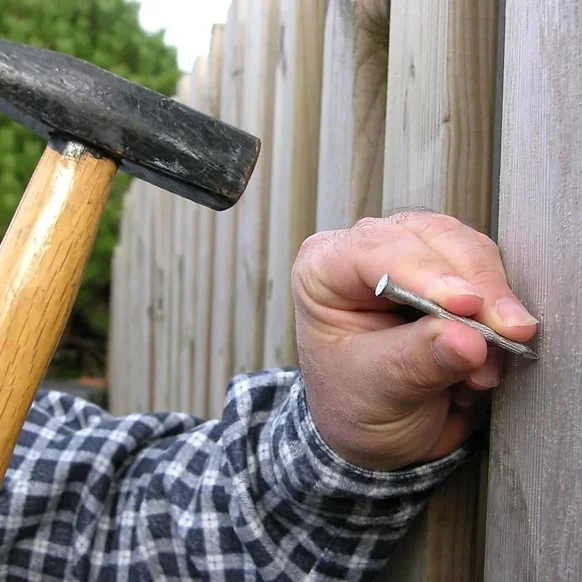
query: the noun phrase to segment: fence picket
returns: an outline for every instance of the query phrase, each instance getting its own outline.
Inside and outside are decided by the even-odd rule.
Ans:
[[[380,216],[382,204],[387,62],[389,31],[388,4],[382,0],[330,0],[326,20],[319,162],[319,178],[317,204],[317,231],[348,227],[363,216]]]
[[[294,316],[290,285],[290,276],[292,264],[302,242],[315,231],[315,225],[321,96],[324,24],[326,4],[325,0],[279,0],[279,52],[276,73],[276,82],[270,216],[269,221],[267,299],[263,366],[289,366],[297,363],[294,336]]]
[[[209,395],[208,391],[209,373],[209,360],[211,337],[211,314],[210,303],[213,291],[213,260],[216,212],[201,206],[198,210],[198,237],[195,282],[196,290],[194,324],[194,358],[192,386],[192,413],[202,418],[208,418]],[[197,110],[218,117],[219,92],[217,93],[216,80],[221,74],[216,72],[222,61],[223,27],[215,25],[212,34],[209,56],[201,61],[199,76],[197,82]]]
[[[238,205],[216,215],[216,227],[213,272],[213,291],[210,304],[212,315],[212,323],[208,387],[208,410],[210,418],[217,418],[221,416],[227,383],[232,374],[233,335],[234,319],[234,305],[236,289],[234,284]],[[242,85],[245,74],[244,65],[244,29],[246,17],[246,0],[235,0],[231,5],[224,30],[223,53],[221,76],[215,80],[220,85],[219,115],[222,120],[234,126],[240,126],[242,95]]]
[[[497,33],[497,2],[480,2],[416,0],[394,0],[391,5],[391,30],[389,54],[387,113],[383,204],[385,213],[402,206],[426,206],[436,211],[451,214],[483,230],[490,226],[495,97]],[[405,541],[403,551],[393,561],[390,572],[402,581],[471,582],[481,580],[483,575],[482,536],[483,517],[476,508],[480,490],[480,459],[476,458],[435,493],[414,531]]]

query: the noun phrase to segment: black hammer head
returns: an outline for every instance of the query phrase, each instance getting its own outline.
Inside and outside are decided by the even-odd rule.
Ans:
[[[224,210],[235,204],[245,190],[259,155],[260,140],[223,122],[193,110],[175,100],[152,91],[74,57],[38,48],[0,40],[0,110],[34,132],[48,139],[54,135],[69,137],[91,146],[119,162],[121,169],[134,176],[216,210]]]

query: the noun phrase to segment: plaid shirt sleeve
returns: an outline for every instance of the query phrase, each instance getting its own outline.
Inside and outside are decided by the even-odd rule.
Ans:
[[[443,460],[390,474],[359,469],[340,458],[322,440],[308,410],[300,371],[288,369],[276,369],[235,377],[229,385],[222,418],[205,422],[182,413],[137,414],[117,418],[86,401],[56,392],[38,392],[14,453],[0,496],[0,579],[15,581],[121,581],[200,580],[243,581],[368,580],[385,567],[393,549],[424,504],[430,492],[470,455],[473,447],[470,442]]]

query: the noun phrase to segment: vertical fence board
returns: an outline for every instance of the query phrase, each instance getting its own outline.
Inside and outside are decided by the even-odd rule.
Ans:
[[[261,154],[246,191],[238,204],[238,229],[237,238],[235,319],[233,372],[238,373],[256,370],[262,367],[264,339],[265,301],[271,170],[273,142],[273,116],[278,33],[278,2],[273,0],[249,0],[247,23],[245,30],[245,49],[243,89],[243,104],[241,127],[261,139]]]
[[[267,302],[265,332],[264,366],[289,366],[297,363],[295,345],[293,305],[290,288],[290,273],[293,262],[303,240],[315,231],[315,223],[321,95],[324,25],[326,4],[325,0],[280,0],[279,31],[279,52],[276,73],[276,85],[271,203],[269,225]]]
[[[158,364],[155,348],[155,307],[156,295],[155,290],[156,280],[155,261],[156,253],[155,222],[155,215],[157,206],[156,189],[152,184],[146,184],[145,201],[147,205],[147,217],[143,229],[144,236],[146,240],[146,271],[147,269],[146,281],[149,289],[147,295],[147,332],[148,336],[145,356],[148,362],[148,399],[147,412],[154,412],[156,368]]]
[[[402,206],[421,205],[455,216],[482,230],[487,230],[490,224],[493,131],[494,125],[497,30],[497,2],[465,2],[461,0],[394,0],[391,4],[391,29],[389,57],[383,209],[385,213]],[[473,582],[482,579],[482,547],[478,547],[479,528],[480,458],[476,459],[457,473],[432,496],[428,508],[389,567],[388,575],[404,581]]]
[[[136,236],[134,253],[135,261],[135,277],[138,282],[134,299],[137,308],[136,347],[137,360],[135,364],[138,368],[136,384],[130,388],[135,392],[136,412],[148,412],[151,408],[151,373],[152,367],[150,358],[151,344],[151,298],[152,292],[151,269],[151,205],[148,193],[149,186],[146,182],[139,181],[135,194],[136,198],[134,210]]]
[[[177,365],[179,349],[178,340],[178,333],[180,310],[179,298],[180,284],[180,276],[179,267],[180,253],[177,247],[180,243],[181,227],[180,213],[175,210],[180,202],[176,196],[162,190],[160,194],[166,198],[164,202],[165,210],[168,220],[164,223],[165,251],[165,269],[167,274],[165,294],[167,309],[166,319],[167,349],[167,372],[165,389],[167,402],[167,409],[175,410],[177,403],[176,393],[177,383]]]
[[[214,419],[221,416],[227,383],[232,374],[232,364],[235,292],[235,259],[236,253],[238,204],[234,207],[216,214],[216,228],[213,273],[214,286],[210,306],[212,313],[212,325],[209,382],[209,416]],[[242,87],[245,74],[244,65],[244,30],[246,15],[246,0],[234,0],[230,7],[224,33],[222,66],[220,78],[217,77],[216,82],[220,88],[219,115],[222,120],[234,126],[240,126],[242,102]]]
[[[130,299],[130,264],[128,236],[130,215],[129,209],[130,191],[124,196],[118,248],[118,264],[120,275],[118,279],[120,287],[119,294],[119,307],[120,317],[119,328],[120,334],[118,358],[121,363],[118,384],[120,388],[120,392],[115,400],[116,414],[124,414],[128,412],[129,406],[129,388],[131,379],[130,375],[131,369],[129,364],[131,356],[131,340],[129,311]]]
[[[328,5],[325,32],[319,166],[319,178],[317,202],[317,231],[347,227],[363,216],[380,216],[382,203],[387,67],[389,29],[388,4],[383,0],[331,0]]]
[[[185,247],[184,243],[185,231],[185,219],[190,202],[180,197],[167,193],[172,198],[168,202],[172,216],[172,229],[167,234],[170,238],[170,254],[171,258],[170,269],[171,289],[169,318],[170,358],[168,373],[169,406],[171,410],[185,411],[187,403],[183,402],[182,393],[183,379],[182,379],[184,352],[188,352],[188,346],[184,331],[185,320],[183,315],[184,309]],[[179,82],[175,99],[188,105],[190,97],[190,75],[183,75]]]
[[[138,197],[141,184],[139,180],[133,180],[127,196],[127,210],[128,217],[124,243],[126,247],[128,287],[129,294],[127,300],[128,325],[129,335],[128,348],[129,352],[128,365],[129,374],[125,401],[126,413],[132,413],[142,410],[138,385],[141,383],[142,370],[140,359],[140,344],[139,340],[140,322],[140,296],[138,270],[139,269],[137,252],[138,242],[138,234],[137,225],[139,218]]]
[[[194,327],[195,311],[197,248],[198,244],[198,205],[187,200],[179,199],[178,214],[176,219],[181,221],[182,254],[180,262],[180,287],[181,311],[179,323],[179,339],[177,401],[176,409],[183,412],[192,412],[192,384],[194,357]],[[207,57],[198,57],[188,78],[188,89],[183,89],[183,102],[196,109],[206,110],[206,89]]]
[[[206,207],[199,207],[197,212],[198,236],[195,282],[196,290],[194,324],[194,359],[192,387],[192,413],[202,418],[208,418],[209,361],[211,337],[211,301],[213,290],[213,261],[216,212]],[[220,98],[218,81],[220,77],[220,69],[222,60],[223,26],[215,25],[212,32],[209,56],[200,62],[208,64],[206,74],[200,74],[197,83],[197,109],[218,118]]]
[[[582,385],[582,252],[582,203],[582,9],[578,0],[544,0],[540,2],[506,2],[505,60],[498,239],[511,287],[541,323],[538,344],[539,361],[527,364],[511,359],[507,364],[504,386],[494,394],[487,530],[486,579],[491,582],[535,580],[572,582],[582,580],[582,399],[579,392]]]
[[[171,195],[156,187],[154,191],[154,242],[155,246],[154,281],[154,325],[154,348],[156,355],[156,364],[154,374],[154,389],[153,408],[157,412],[170,410],[168,378],[168,370],[170,359],[169,326],[171,276],[169,252],[172,215],[170,213]]]
[[[121,320],[120,299],[121,284],[120,255],[119,243],[113,250],[111,260],[111,273],[109,303],[109,316],[107,346],[107,362],[106,379],[108,399],[108,406],[109,410],[115,413],[118,409],[118,398],[121,391],[120,380],[120,348],[121,332],[119,325]]]
[[[390,133],[386,143],[384,210],[421,203],[436,210],[452,214],[480,229],[488,229],[490,221],[491,160],[492,156],[497,20],[497,1],[479,2],[414,0],[410,2],[399,0],[392,3],[392,30],[387,121]]]

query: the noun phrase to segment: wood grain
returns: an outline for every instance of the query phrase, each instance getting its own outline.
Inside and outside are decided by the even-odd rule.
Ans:
[[[134,180],[125,196],[124,212],[126,216],[122,241],[126,263],[125,267],[127,280],[125,305],[127,326],[127,370],[126,393],[124,399],[125,409],[124,413],[128,414],[136,411],[139,391],[138,385],[139,381],[139,371],[141,364],[138,346],[139,314],[138,315],[139,301],[137,297],[139,278],[137,274],[136,255],[135,251],[137,234],[136,229],[136,190],[139,186],[139,182]]]
[[[380,216],[382,203],[387,69],[389,30],[388,4],[383,0],[331,0],[328,5],[326,20],[319,160],[319,179],[317,203],[317,231],[348,227],[363,216]]]
[[[237,237],[237,225],[238,205],[216,215],[216,228],[213,271],[213,292],[209,306],[212,312],[212,326],[208,385],[209,397],[209,418],[219,418],[222,414],[223,404],[227,385],[233,371],[234,306],[236,289],[235,281],[235,264]],[[221,75],[215,79],[216,86],[220,89],[219,115],[221,120],[234,126],[240,126],[242,103],[243,80],[245,75],[244,60],[245,47],[244,42],[244,29],[246,22],[246,0],[234,0],[230,7],[226,24],[224,28]]]
[[[146,192],[149,185],[135,178],[127,195],[130,204],[126,210],[129,216],[128,251],[130,263],[126,266],[129,283],[129,298],[125,307],[128,311],[130,320],[129,331],[131,335],[128,345],[130,349],[130,358],[125,362],[131,372],[127,389],[131,398],[127,412],[149,412],[151,405],[150,372],[151,368],[150,347],[151,335],[150,331],[151,319],[149,314],[151,301],[151,260],[150,253],[151,215]]]
[[[121,373],[120,358],[120,347],[122,339],[122,333],[119,325],[121,321],[120,298],[120,292],[123,288],[121,278],[121,254],[119,244],[117,244],[113,250],[111,260],[111,276],[109,302],[109,314],[107,348],[107,358],[106,379],[108,395],[108,408],[114,415],[118,409],[118,400],[121,393],[120,377]]]
[[[192,383],[192,413],[202,418],[207,418],[209,411],[209,365],[211,338],[211,304],[213,289],[213,270],[216,212],[209,209],[200,207],[197,212],[197,233],[198,239],[195,278],[196,290],[194,320],[194,359]],[[196,95],[199,110],[218,118],[219,113],[220,95],[217,82],[220,78],[223,46],[223,27],[215,24],[212,34],[209,54],[206,61],[208,71],[204,74],[201,72],[197,80]]]
[[[118,315],[116,323],[118,338],[115,342],[116,349],[115,356],[119,363],[113,387],[117,390],[115,396],[111,398],[110,409],[113,414],[126,414],[129,398],[128,390],[130,369],[126,362],[130,359],[129,311],[127,305],[130,284],[128,264],[129,262],[126,242],[129,216],[128,209],[128,196],[123,197],[116,262],[118,271],[114,282],[118,289],[116,294],[118,305]]]
[[[450,0],[394,0],[391,4],[383,210],[386,215],[396,208],[419,205],[456,216],[485,232],[490,227],[497,40],[497,2]],[[474,582],[482,579],[482,521],[476,508],[480,506],[483,488],[479,477],[481,460],[477,459],[456,474],[436,492],[414,530],[392,562],[385,579],[390,579],[393,571],[399,572],[398,580],[420,582]]]
[[[171,202],[174,215],[172,233],[168,233],[173,238],[172,267],[172,308],[171,325],[174,344],[170,366],[170,388],[172,395],[170,402],[171,410],[189,413],[191,407],[190,399],[191,393],[191,360],[193,353],[193,338],[192,271],[195,261],[192,251],[195,247],[192,239],[197,210],[197,205],[183,198],[175,197]],[[183,75],[178,86],[176,99],[187,105],[193,105],[195,84],[193,78],[196,74],[196,64],[191,74]]]
[[[276,72],[276,89],[274,123],[273,163],[271,185],[271,203],[269,223],[267,300],[263,366],[289,366],[297,363],[295,338],[293,304],[290,288],[290,275],[293,262],[303,240],[314,232],[318,176],[318,162],[324,27],[326,2],[322,0],[279,0],[279,51]]]
[[[238,203],[238,228],[237,239],[234,359],[233,368],[234,373],[254,371],[262,368],[264,337],[267,267],[267,238],[268,234],[273,140],[273,122],[275,83],[275,72],[278,50],[278,2],[271,0],[249,0],[245,37],[245,44],[243,104],[241,128],[258,137],[262,141],[261,155],[246,191]]]
[[[509,360],[502,389],[495,392],[492,416],[491,453],[487,525],[486,580],[492,582],[524,580],[572,582],[582,580],[582,424],[582,400],[579,393],[582,385],[582,296],[580,292],[582,275],[582,207],[580,201],[582,197],[582,9],[577,0],[544,0],[534,3],[508,1],[506,11],[505,60],[498,239],[511,287],[541,323],[537,347],[541,359],[531,366]]]
[[[171,206],[173,197],[159,188],[155,188],[154,193],[153,239],[154,251],[153,284],[153,340],[155,356],[154,379],[153,411],[158,412],[170,410],[170,399],[168,378],[170,357],[170,338],[169,334],[171,281],[171,257],[170,252],[171,232],[173,216],[171,212]]]
[[[143,287],[141,314],[142,319],[140,333],[142,338],[143,376],[142,398],[144,412],[153,412],[154,392],[155,356],[153,335],[154,283],[154,246],[153,227],[155,207],[155,199],[156,189],[152,184],[143,183],[140,194],[142,209],[142,213],[140,229],[140,250],[143,269],[141,276]]]
[[[172,411],[188,412],[190,408],[190,393],[191,371],[189,360],[192,350],[191,346],[192,340],[189,333],[193,317],[190,311],[190,304],[187,305],[189,292],[187,281],[191,264],[191,257],[192,247],[186,245],[186,231],[191,229],[191,207],[196,205],[181,197],[173,197],[169,202],[173,216],[173,228],[168,234],[171,240],[171,264],[170,333],[171,343],[169,369],[169,377],[170,407]],[[190,105],[192,100],[192,74],[182,75],[178,84],[175,99],[186,105]]]
[[[421,202],[428,207],[454,215],[480,229],[487,229],[490,223],[491,164],[493,139],[497,18],[497,2],[450,0],[438,2],[428,0],[392,1],[390,60],[388,79],[387,130],[384,194],[384,211]]]
[[[117,166],[113,161],[92,155],[84,146],[65,146],[63,155],[50,146],[45,150],[0,247],[0,306],[0,377],[2,381],[0,390],[0,480],[3,479],[17,439],[33,399],[69,317],[98,228],[100,219]]]
[[[166,234],[168,238],[168,262],[167,266],[171,282],[170,287],[168,329],[170,345],[169,349],[168,378],[169,408],[173,411],[183,411],[181,399],[181,359],[185,348],[183,340],[183,298],[184,276],[184,215],[187,201],[172,195],[167,201],[169,211],[172,215],[171,221],[172,227]],[[161,192],[162,196],[169,193]]]

